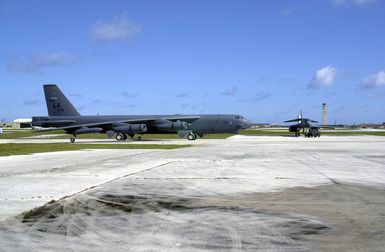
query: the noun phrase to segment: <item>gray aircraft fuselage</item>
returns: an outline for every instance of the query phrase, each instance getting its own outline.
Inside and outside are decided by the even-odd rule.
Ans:
[[[187,135],[188,140],[195,140],[197,135],[202,137],[206,133],[239,133],[240,130],[248,128],[253,124],[240,115],[224,114],[181,115],[107,115],[85,116],[80,114],[68,99],[55,84],[44,85],[45,97],[49,116],[38,116],[32,117],[32,127],[42,127],[42,130],[50,130],[57,129],[64,130],[75,137],[80,134],[93,133],[105,133],[109,136],[116,135],[116,140],[125,140],[127,135],[132,137],[136,134],[178,133],[181,138]],[[75,138],[71,138],[71,142],[75,142]]]
[[[171,117],[179,116],[181,115],[101,115],[93,116],[86,115],[82,116],[38,116],[32,118],[32,125],[36,127],[62,127],[79,125],[80,128],[82,125],[95,124],[105,122],[115,122],[136,120],[140,121],[147,118],[156,118],[160,120]],[[214,133],[239,133],[240,130],[248,128],[253,124],[242,117],[243,116],[228,114],[200,114],[198,115],[183,115],[183,117],[192,117],[196,116],[200,118],[188,124],[187,130],[191,131],[199,135],[201,134]],[[146,123],[147,128],[146,134],[169,133],[177,132],[177,130],[173,131],[169,129],[167,130],[162,130],[150,123]],[[103,126],[103,133],[114,129],[113,124]],[[65,130],[71,133],[71,130]]]

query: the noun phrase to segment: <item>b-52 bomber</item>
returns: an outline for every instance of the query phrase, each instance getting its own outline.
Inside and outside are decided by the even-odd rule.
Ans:
[[[182,138],[186,136],[188,140],[196,140],[197,136],[203,137],[204,134],[211,133],[238,133],[243,129],[250,128],[253,124],[240,115],[224,114],[176,115],[81,115],[72,104],[55,84],[44,85],[44,91],[48,112],[48,116],[36,116],[32,117],[32,127],[38,128],[38,131],[63,130],[70,135],[70,142],[74,143],[77,135],[91,133],[103,133],[110,137],[115,136],[116,140],[120,141],[125,140],[129,137],[133,138],[135,134],[141,135],[147,134],[177,133]]]

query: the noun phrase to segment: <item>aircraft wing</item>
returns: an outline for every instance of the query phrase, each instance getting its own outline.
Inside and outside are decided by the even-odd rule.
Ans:
[[[156,118],[152,120],[163,119],[173,121],[183,121],[189,123],[191,123],[201,118],[200,116],[184,116],[174,115],[176,116],[172,116],[157,118]]]
[[[284,121],[284,123],[293,122],[297,122],[303,120],[301,119],[294,119],[290,120]]]
[[[110,125],[118,123],[134,123],[132,124],[140,123],[151,124],[160,119],[172,121],[183,121],[188,123],[192,123],[200,118],[200,116],[180,116],[176,115],[174,116],[170,116],[154,118],[142,118],[126,120],[116,121],[109,121],[93,123],[83,124],[78,124],[61,127],[49,128],[42,128],[35,130],[38,132],[50,131],[55,130],[62,130],[73,129],[81,127],[97,127]]]

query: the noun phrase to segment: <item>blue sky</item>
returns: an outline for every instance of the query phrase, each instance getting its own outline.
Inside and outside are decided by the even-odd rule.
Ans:
[[[328,103],[329,123],[385,122],[385,4],[383,0],[241,1],[208,0],[180,1],[126,1],[68,1],[0,0],[0,120],[9,120],[47,114],[42,87],[45,83],[57,83],[82,114],[158,114],[239,113],[256,122],[278,122],[295,117],[302,108],[305,117],[321,120],[321,103]]]

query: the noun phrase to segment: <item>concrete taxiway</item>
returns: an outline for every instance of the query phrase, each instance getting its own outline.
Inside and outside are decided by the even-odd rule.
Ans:
[[[362,251],[381,251],[385,245],[383,239],[385,232],[385,138],[372,136],[324,136],[318,139],[283,137],[263,137],[235,136],[224,140],[196,140],[192,147],[173,150],[91,150],[72,151],[5,157],[0,158],[0,242],[5,250],[29,249],[44,250],[112,250],[153,251],[158,250],[181,251],[221,251],[225,250],[304,251],[324,250],[341,251],[351,250]],[[142,141],[142,144],[154,143],[186,144],[185,140]],[[24,139],[15,142],[60,142],[68,140]],[[100,140],[78,140],[83,143],[100,142]],[[116,143],[112,140],[102,140],[112,144]],[[49,245],[47,239],[55,241]]]

